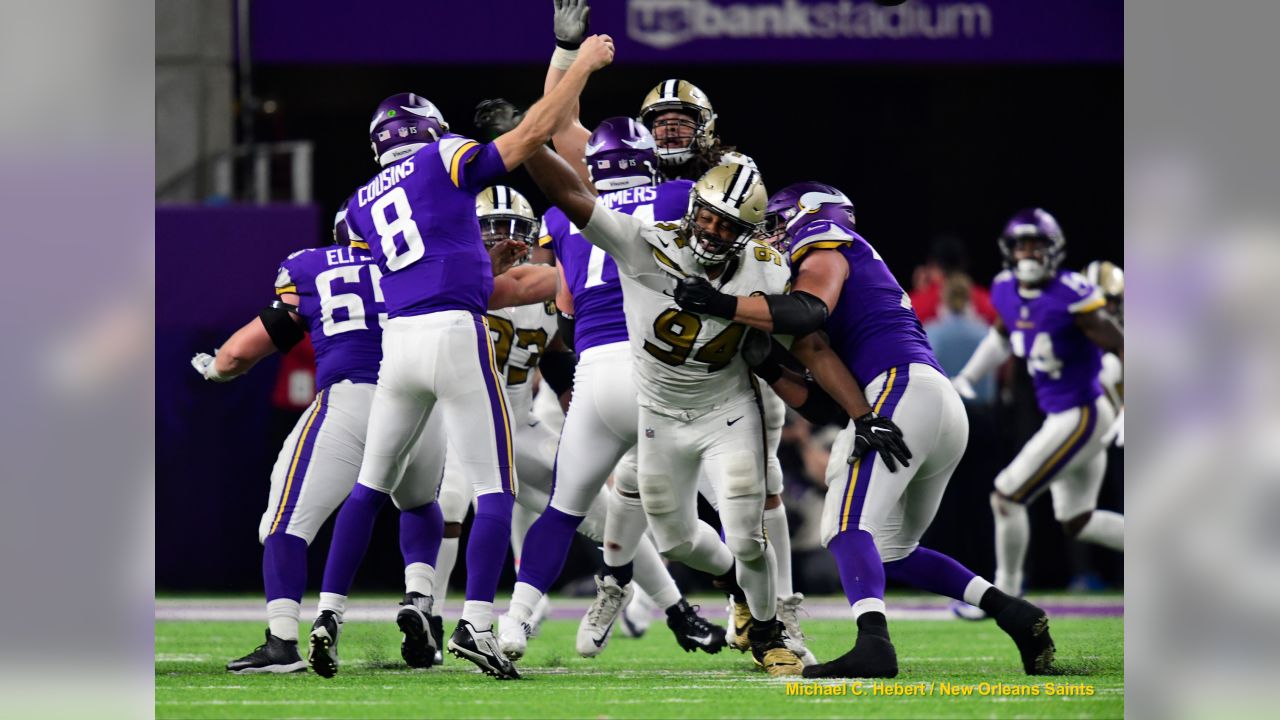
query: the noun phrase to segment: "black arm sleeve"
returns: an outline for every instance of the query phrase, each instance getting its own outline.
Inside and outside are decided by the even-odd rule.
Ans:
[[[576,355],[572,352],[546,352],[542,357],[539,363],[539,368],[545,381],[558,396],[572,388],[576,363]]]
[[[298,312],[298,307],[276,300],[269,306],[261,311],[259,317],[275,347],[282,353],[286,353],[299,343],[306,336],[299,323],[290,314]]]
[[[817,297],[809,293],[800,291],[782,295],[766,295],[765,299],[770,310],[773,326],[772,332],[776,334],[789,335],[799,338],[817,330],[823,326],[828,315],[829,311],[825,303]]]
[[[807,398],[804,404],[794,409],[810,422],[817,425],[825,424],[846,425],[850,419],[844,410],[818,383],[811,378],[806,378],[806,386],[808,390]]]
[[[574,343],[575,321],[573,316],[557,310],[557,325],[560,339],[569,350],[574,350]]]

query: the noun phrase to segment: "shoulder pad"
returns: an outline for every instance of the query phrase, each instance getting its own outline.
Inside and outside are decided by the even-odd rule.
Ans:
[[[830,249],[848,245],[852,245],[857,236],[848,230],[830,221],[820,221],[811,224],[802,229],[798,238],[794,239],[789,250],[791,259],[794,264],[808,252],[815,249]]]

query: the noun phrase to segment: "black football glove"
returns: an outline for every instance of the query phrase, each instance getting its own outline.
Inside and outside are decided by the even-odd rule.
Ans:
[[[518,124],[523,114],[513,103],[501,98],[483,100],[477,104],[473,121],[481,138],[489,142],[514,129]]]
[[[737,296],[725,294],[715,289],[706,278],[690,277],[678,281],[674,295],[676,303],[683,309],[688,311],[732,320],[737,310]]]
[[[901,463],[903,467],[909,467],[909,459],[913,457],[904,440],[902,430],[890,419],[870,412],[854,420],[855,430],[855,446],[847,461],[851,464],[857,459],[872,451],[878,452],[891,472],[896,472],[897,466],[896,461]]]
[[[587,0],[554,0],[553,25],[557,46],[571,51],[579,48],[588,31],[590,10]]]

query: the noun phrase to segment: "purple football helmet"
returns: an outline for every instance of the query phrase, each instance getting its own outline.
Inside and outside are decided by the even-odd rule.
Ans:
[[[1038,283],[1056,272],[1065,256],[1065,239],[1055,217],[1040,208],[1027,208],[1019,211],[1007,222],[998,242],[1006,267],[1010,268],[1019,281],[1025,283]],[[1043,247],[1039,259],[1034,257],[1020,259],[1016,257],[1017,246],[1023,239],[1034,239],[1043,241]]]
[[[651,185],[655,183],[657,178],[658,158],[654,138],[642,124],[630,117],[613,117],[605,120],[597,127],[588,139],[585,150],[585,160],[591,180],[596,189],[601,192]]]
[[[332,244],[337,245],[347,246],[354,242],[363,242],[362,239],[355,235],[350,229],[347,220],[347,209],[354,196],[354,194],[345,200],[336,213],[334,218],[332,232]]]
[[[780,245],[785,248],[800,229],[811,222],[823,220],[853,224],[855,220],[854,204],[844,193],[830,185],[814,181],[805,181],[790,185],[778,191],[770,198],[766,209],[764,234],[767,242]]]
[[[410,93],[400,93],[386,98],[378,105],[370,124],[370,139],[376,161],[384,166],[413,154],[426,145],[438,140],[450,129],[442,115],[433,103],[420,96]]]

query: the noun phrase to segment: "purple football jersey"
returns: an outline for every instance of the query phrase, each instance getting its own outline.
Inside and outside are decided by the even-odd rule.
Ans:
[[[381,274],[364,242],[353,242],[352,246],[302,250],[292,254],[279,267],[276,282],[276,294],[295,293],[299,295],[299,313],[307,324],[315,354],[317,368],[316,389],[322,389],[343,380],[359,383],[376,383],[382,354],[382,324],[386,316],[378,284]]]
[[[815,249],[834,249],[846,259],[850,270],[836,306],[824,325],[832,346],[862,387],[866,387],[880,374],[892,368],[914,363],[926,364],[942,371],[908,297],[876,250],[849,225],[830,221],[814,221],[800,228],[792,242],[790,252],[793,268],[797,268],[806,254]]]
[[[558,208],[552,208],[545,215],[540,245],[550,245],[563,269],[567,285],[573,297],[575,324],[574,348],[578,354],[592,347],[628,340],[622,293],[616,263],[603,250],[589,243]],[[656,185],[618,190],[601,195],[596,202],[605,206],[650,222],[667,222],[682,219],[687,211],[692,181],[677,180]]]
[[[1089,283],[1085,277],[1075,272],[1061,271],[1043,288],[1036,290],[1021,290],[1011,272],[1006,271],[997,275],[991,289],[992,302],[1009,333],[1009,341],[1015,355],[1026,358],[1040,408],[1047,413],[1060,412],[1092,403],[1103,391],[1099,378],[1103,352],[1077,327],[1074,314],[1102,308],[1106,304],[1100,290]]]
[[[414,154],[389,165],[358,191],[348,205],[348,225],[353,233],[367,240],[375,261],[384,274],[382,285],[390,318],[451,310],[485,313],[493,285],[490,261],[482,241],[475,209],[475,195],[507,172],[496,147],[449,134]]]

